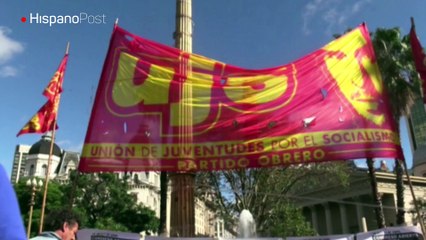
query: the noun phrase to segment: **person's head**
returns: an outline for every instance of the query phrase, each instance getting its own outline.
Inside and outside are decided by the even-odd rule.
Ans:
[[[77,232],[79,228],[79,221],[78,216],[71,211],[69,210],[62,210],[58,211],[55,211],[50,213],[47,217],[46,225],[46,229],[49,229],[54,231],[60,236],[62,240],[75,240],[76,238]]]

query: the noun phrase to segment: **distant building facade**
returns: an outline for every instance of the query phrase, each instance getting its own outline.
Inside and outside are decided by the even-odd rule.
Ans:
[[[418,149],[425,148],[426,146],[426,114],[425,107],[423,103],[423,99],[419,97],[415,102],[411,110],[411,115],[408,119],[409,123],[409,129],[411,140],[413,150],[415,151]]]
[[[143,203],[144,206],[148,207],[153,210],[158,218],[160,217],[160,176],[159,172],[132,172],[129,177],[130,185],[130,192],[136,195],[138,203]],[[119,173],[120,177],[124,177],[124,173]]]
[[[419,176],[426,177],[426,113],[424,104],[422,99],[420,97],[415,103],[412,109],[411,117],[409,119],[409,130],[411,142],[413,153],[413,171],[414,175]]]
[[[216,216],[214,212],[206,206],[205,202],[200,200],[201,199],[195,199],[195,235],[198,236],[215,237],[216,235]]]
[[[21,177],[25,174],[25,166],[28,153],[31,147],[32,146],[26,145],[17,145],[15,149],[14,157],[13,162],[11,174],[11,182],[13,183],[17,183]]]

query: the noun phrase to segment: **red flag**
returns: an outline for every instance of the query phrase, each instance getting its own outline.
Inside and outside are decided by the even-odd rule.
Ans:
[[[53,130],[55,126],[56,130],[58,127],[55,122],[57,115],[60,94],[62,91],[62,84],[68,58],[68,54],[66,54],[62,60],[57,70],[47,86],[43,91],[43,95],[49,99],[29,121],[18,133],[17,136],[28,133],[44,133]]]
[[[47,101],[38,111],[27,123],[18,133],[17,136],[22,135],[20,134],[35,133],[44,133],[53,129],[57,111],[57,103],[59,102],[55,102]],[[56,127],[55,129],[59,128],[58,127],[55,123]]]
[[[44,88],[43,95],[45,96],[50,100],[48,101],[53,101],[55,97],[56,96],[62,92],[62,85],[64,73],[65,73],[66,65],[68,58],[68,54],[66,54],[60,64],[57,71],[56,71],[54,75],[45,89]]]
[[[424,51],[416,34],[414,24],[412,24],[410,32],[410,39],[412,50],[414,60],[416,68],[423,82],[422,86],[424,103],[426,103],[426,94],[425,96],[426,90],[426,56]]]

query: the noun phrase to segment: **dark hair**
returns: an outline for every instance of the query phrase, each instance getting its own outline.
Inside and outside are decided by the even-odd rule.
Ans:
[[[78,215],[71,210],[67,209],[63,209],[59,210],[56,210],[52,211],[46,216],[45,229],[48,230],[55,231],[63,228],[63,224],[66,223],[71,227],[75,226],[74,225],[79,223],[79,219]]]

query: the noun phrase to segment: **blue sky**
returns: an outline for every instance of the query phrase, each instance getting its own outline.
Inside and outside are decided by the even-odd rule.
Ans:
[[[41,93],[56,70],[64,54],[67,42],[70,42],[70,55],[64,81],[64,90],[61,100],[58,118],[59,129],[56,136],[57,145],[67,150],[80,151],[84,140],[93,101],[114,21],[118,17],[120,26],[140,36],[168,45],[173,46],[174,42],[172,36],[175,29],[175,0],[83,0],[50,0],[12,1],[0,0],[0,82],[2,86],[0,101],[2,112],[0,119],[0,162],[10,174],[15,146],[19,144],[33,144],[41,138],[39,134],[26,134],[17,138],[16,134],[46,100]],[[193,52],[237,66],[257,69],[287,64],[321,47],[333,39],[332,35],[366,22],[370,32],[378,28],[399,27],[403,34],[408,34],[410,26],[410,16],[415,18],[417,33],[423,45],[426,45],[426,1],[422,0],[292,0],[193,0]],[[87,21],[77,24],[36,24],[34,18],[31,24],[29,17],[38,15],[78,15],[102,18],[103,22],[91,24]],[[407,143],[407,135],[403,133],[403,145],[409,167],[412,163],[412,155]],[[21,20],[22,16],[28,19],[24,24]]]

